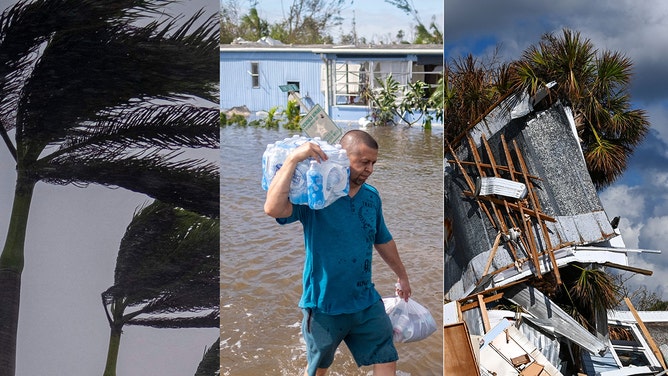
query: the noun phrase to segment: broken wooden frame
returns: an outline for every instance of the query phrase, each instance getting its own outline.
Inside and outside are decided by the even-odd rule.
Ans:
[[[492,226],[498,233],[488,259],[483,275],[493,274],[513,266],[519,271],[525,262],[531,263],[534,276],[543,278],[539,259],[547,254],[558,285],[562,283],[554,251],[572,245],[569,243],[552,246],[549,233],[545,221],[555,222],[555,219],[543,213],[536,192],[536,181],[542,180],[530,172],[515,139],[510,148],[503,134],[500,139],[506,164],[496,160],[486,137],[482,133],[479,151],[472,137],[467,135],[467,142],[473,161],[461,161],[450,144],[445,145],[453,159],[447,161],[460,170],[469,190],[462,193],[474,199],[485,214]],[[485,178],[488,177],[501,178],[526,185],[527,195],[523,199],[494,195],[478,195],[474,178]],[[514,258],[514,265],[503,266],[489,273],[489,269],[502,239]],[[485,279],[480,278],[478,285]]]

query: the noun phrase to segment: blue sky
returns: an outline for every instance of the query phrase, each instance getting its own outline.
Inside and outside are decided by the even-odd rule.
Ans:
[[[652,277],[635,276],[628,281],[632,289],[642,285],[668,299],[668,234],[668,124],[668,89],[664,86],[668,79],[668,71],[665,67],[668,55],[668,3],[658,0],[640,2],[596,0],[585,2],[576,0],[554,1],[514,0],[503,1],[487,0],[470,1],[462,0],[445,0],[445,47],[447,59],[471,53],[477,56],[487,56],[499,43],[502,60],[517,59],[526,47],[539,41],[541,35],[547,32],[559,32],[564,28],[580,31],[583,36],[590,39],[597,48],[622,52],[634,62],[634,74],[630,90],[634,108],[646,109],[651,123],[651,130],[642,144],[635,150],[625,174],[613,185],[600,192],[601,200],[609,217],[621,216],[620,229],[627,248],[662,250],[662,254],[646,254],[631,257],[630,262],[635,266],[655,271]]]
[[[333,28],[329,31],[337,43],[339,35],[348,33],[352,28],[352,20],[355,19],[355,26],[358,36],[366,38],[367,42],[378,42],[391,40],[395,37],[398,30],[402,29],[406,35],[406,39],[411,40],[412,31],[416,23],[413,16],[409,15],[383,0],[354,0],[345,2],[341,14],[344,20],[341,25]],[[443,0],[408,0],[417,11],[418,16],[422,23],[428,26],[434,18],[441,32],[443,31]],[[257,7],[259,16],[272,23],[284,18],[293,2],[289,0],[259,0]],[[247,0],[236,1],[241,9],[241,15],[246,14],[251,1]],[[221,6],[228,4],[230,0],[220,0]]]

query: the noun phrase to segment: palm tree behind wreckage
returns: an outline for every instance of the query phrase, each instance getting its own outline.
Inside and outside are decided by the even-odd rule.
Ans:
[[[203,160],[186,159],[178,152],[182,148],[216,148],[218,144],[218,110],[215,106],[191,105],[183,99],[198,98],[198,102],[216,102],[218,27],[213,17],[206,19],[201,11],[187,19],[162,17],[160,22],[150,19],[172,1],[148,0],[36,0],[19,2],[4,11],[0,17],[0,134],[16,164],[17,175],[11,217],[0,259],[0,376],[14,375],[21,278],[24,265],[24,248],[29,210],[35,185],[40,182],[64,185],[71,184],[84,186],[91,183],[124,188],[213,217],[218,217],[218,167]]]

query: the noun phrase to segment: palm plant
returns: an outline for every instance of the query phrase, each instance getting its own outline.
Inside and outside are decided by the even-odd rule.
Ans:
[[[642,141],[649,128],[649,121],[644,110],[631,108],[628,86],[630,82],[632,63],[630,59],[618,52],[596,50],[590,40],[581,37],[580,33],[564,29],[561,36],[550,34],[544,35],[538,45],[529,47],[515,66],[515,84],[522,90],[526,89],[533,95],[541,86],[553,81],[559,83],[550,96],[552,100],[559,100],[573,109],[577,129],[583,148],[589,172],[597,188],[605,187],[615,181],[623,172],[634,147]]]
[[[256,8],[250,8],[249,13],[241,17],[240,24],[240,28],[246,40],[256,41],[269,34],[269,25],[267,21],[259,17],[258,12]]]
[[[214,376],[219,374],[221,366],[220,363],[220,358],[219,354],[220,350],[220,338],[218,338],[209,348],[205,353],[202,360],[198,366],[194,376]]]
[[[127,325],[139,325],[160,328],[219,327],[219,221],[156,201],[152,204],[136,212],[121,241],[115,270],[114,285],[101,294],[111,331],[107,360],[104,376],[116,375],[116,364],[123,327]]]
[[[470,54],[465,57],[459,58],[445,64],[444,114],[445,140],[449,142],[453,141],[470,127],[479,122],[486,113],[492,109],[502,95],[495,85],[497,78],[498,67],[493,57],[488,61],[477,58]]]
[[[17,174],[11,218],[0,260],[0,375],[14,375],[21,275],[24,265],[24,249],[30,205],[35,185],[39,182],[85,186],[91,183],[125,188],[214,217],[218,217],[218,167],[201,160],[184,159],[178,148],[215,148],[218,144],[218,109],[186,104],[182,99],[193,98],[214,102],[216,97],[218,37],[214,18],[203,19],[201,11],[186,20],[164,18],[160,22],[146,19],[171,2],[160,0],[34,0],[22,0],[4,11],[0,17],[0,135],[15,161]]]

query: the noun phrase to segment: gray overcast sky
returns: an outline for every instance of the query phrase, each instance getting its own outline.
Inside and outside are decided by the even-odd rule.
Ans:
[[[576,0],[548,1],[522,0],[497,1],[493,0],[445,0],[445,39],[446,59],[470,53],[485,57],[499,42],[501,46],[501,58],[508,60],[519,58],[525,48],[538,42],[541,35],[547,32],[559,32],[564,28],[580,31],[583,36],[591,39],[596,47],[622,52],[634,61],[634,78],[630,89],[634,107],[647,110],[652,128],[644,143],[636,149],[626,173],[617,183],[601,192],[600,196],[609,217],[622,216],[620,228],[627,247],[663,250],[662,255],[650,254],[630,258],[633,265],[655,271],[652,277],[634,276],[629,283],[636,285],[645,285],[651,290],[662,294],[664,300],[668,299],[668,230],[668,126],[668,70],[664,68],[668,57],[668,2],[660,0],[636,1],[618,1],[596,0],[583,2]]]
[[[26,246],[26,266],[22,277],[21,306],[19,328],[16,376],[48,375],[101,375],[104,369],[109,335],[109,328],[102,305],[100,294],[113,284],[115,262],[119,244],[136,208],[149,200],[146,196],[124,190],[92,186],[83,189],[70,186],[57,186],[39,183],[36,188],[29,218]],[[194,374],[204,352],[219,336],[219,329],[158,329],[126,326],[122,337],[117,371],[119,375],[128,376],[150,375],[177,376]],[[0,148],[0,243],[4,245],[16,175],[13,161],[3,144]],[[171,14],[189,14],[204,7],[207,14],[217,14],[219,4],[212,0],[184,1],[165,12]],[[0,9],[4,9],[15,1],[0,0]],[[216,161],[219,154],[215,152],[206,153],[206,157]]]

